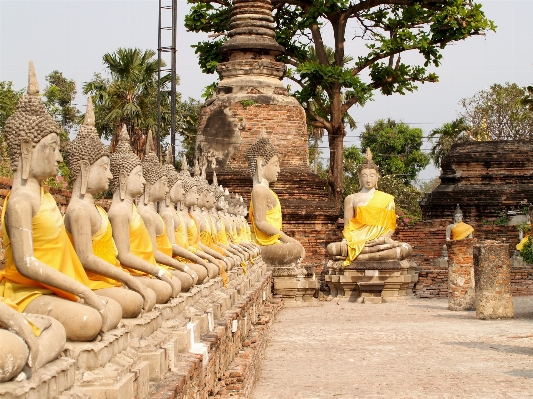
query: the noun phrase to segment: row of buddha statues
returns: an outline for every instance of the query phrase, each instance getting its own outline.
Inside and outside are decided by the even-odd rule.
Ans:
[[[261,137],[248,148],[246,155],[253,186],[248,210],[243,198],[232,194],[217,184],[215,172],[212,185],[205,178],[205,163],[192,177],[184,159],[180,172],[176,172],[169,152],[165,165],[161,165],[150,133],[147,140],[146,153],[142,160],[132,151],[127,130],[123,127],[115,150],[111,155],[97,134],[92,104],[89,98],[85,119],[75,139],[68,144],[66,159],[73,182],[71,199],[63,218],[53,197],[43,187],[43,182],[56,175],[62,158],[59,149],[59,126],[47,112],[41,99],[33,66],[31,61],[27,94],[21,98],[14,114],[7,119],[4,130],[13,173],[13,184],[2,210],[2,230],[5,249],[5,267],[0,273],[0,382],[29,376],[33,370],[58,357],[67,341],[92,341],[100,334],[116,327],[122,318],[135,318],[196,285],[219,276],[225,281],[227,271],[253,263],[259,256],[270,268],[287,267],[299,271],[306,252],[301,243],[283,232],[282,211],[279,198],[270,186],[278,180],[281,160],[278,151],[268,138]],[[395,197],[377,189],[379,170],[368,148],[358,172],[361,190],[345,198],[343,240],[327,245],[327,255],[347,266],[356,261],[386,261],[407,259],[412,253],[411,245],[391,239],[396,228]],[[96,196],[109,188],[114,192],[108,213],[95,203]],[[456,219],[447,236],[471,235],[456,213]],[[250,226],[245,218],[249,212]]]
[[[60,355],[66,341],[92,341],[101,333],[116,328],[122,318],[134,318],[152,310],[156,304],[163,304],[195,285],[204,283],[219,276],[225,281],[227,271],[237,268],[246,268],[246,261],[254,262],[260,254],[260,247],[253,242],[251,229],[246,221],[247,206],[243,199],[218,185],[214,174],[212,185],[205,178],[205,167],[199,175],[191,176],[184,159],[180,173],[175,170],[170,152],[165,165],[160,164],[150,133],[147,140],[146,153],[142,160],[132,151],[127,130],[123,125],[116,149],[111,155],[96,132],[93,106],[89,98],[85,119],[75,139],[68,143],[65,160],[70,170],[73,183],[71,199],[63,218],[52,195],[44,189],[43,182],[58,173],[58,163],[63,161],[59,148],[60,127],[47,112],[39,94],[39,87],[31,61],[27,93],[20,100],[14,114],[7,119],[4,130],[13,173],[12,189],[4,201],[2,212],[2,229],[5,252],[5,267],[0,272],[0,382],[29,378],[32,372]],[[110,187],[114,193],[108,213],[94,202],[96,197]]]

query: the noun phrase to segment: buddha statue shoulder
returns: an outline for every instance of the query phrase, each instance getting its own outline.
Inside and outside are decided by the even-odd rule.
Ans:
[[[474,230],[473,227],[463,222],[463,215],[461,210],[458,204],[454,214],[454,223],[447,226],[446,231],[446,241],[454,240],[462,240],[466,238],[472,238]]]
[[[250,216],[253,241],[260,246],[262,259],[269,265],[279,266],[297,263],[305,258],[305,250],[299,242],[282,231],[282,211],[280,202],[275,192],[270,188],[270,184],[276,183],[280,169],[280,159],[276,149],[267,138],[260,138],[247,150],[247,158],[250,174],[253,180],[253,186],[250,205]],[[238,206],[234,206],[236,217],[238,212]]]
[[[359,192],[346,196],[344,203],[344,218],[343,241],[329,244],[327,248],[328,254],[335,259],[339,258],[344,259],[343,265],[347,267],[353,260],[368,261],[403,260],[412,253],[412,248],[409,244],[396,241],[391,238],[396,228],[396,218],[394,197],[377,189],[379,174],[378,166],[373,162],[371,152],[368,147],[363,161],[357,170],[361,188]]]
[[[105,288],[98,290],[98,294],[111,297],[121,305],[124,318],[130,318],[137,317],[143,309],[147,311],[151,310],[155,304],[156,297],[154,292],[145,286],[138,280],[132,277],[126,269],[122,268],[116,257],[116,248],[112,234],[112,228],[105,210],[95,204],[94,196],[101,192],[107,190],[111,179],[109,152],[106,146],[100,141],[95,126],[94,112],[91,99],[89,97],[84,124],[80,127],[77,137],[67,145],[67,161],[73,181],[72,196],[64,218],[66,228],[70,238],[90,280],[106,282],[118,287]]]
[[[46,111],[41,99],[33,65],[30,63],[28,91],[20,100],[15,113],[8,118],[4,130],[11,159],[11,166],[14,174],[12,189],[4,203],[2,222],[6,266],[0,273],[0,296],[4,302],[10,303],[20,312],[51,316],[63,325],[68,341],[88,341],[94,339],[100,331],[107,331],[116,327],[122,316],[121,306],[113,299],[98,295],[94,290],[114,286],[103,282],[96,282],[89,279],[68,237],[62,216],[53,197],[41,186],[45,180],[57,174],[62,157],[59,151],[59,126]]]
[[[129,135],[124,124],[115,151],[111,154],[110,161],[111,171],[113,178],[111,185],[113,197],[108,215],[112,228],[112,234],[117,250],[117,258],[120,263],[129,273],[155,292],[157,304],[166,303],[171,296],[178,296],[181,286],[173,280],[171,274],[163,268],[159,267],[155,259],[154,248],[150,236],[133,200],[143,193],[145,182],[140,158],[131,149]]]

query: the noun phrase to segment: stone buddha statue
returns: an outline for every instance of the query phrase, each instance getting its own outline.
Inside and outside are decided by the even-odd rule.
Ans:
[[[172,246],[173,257],[180,262],[191,268],[198,276],[198,284],[207,282],[211,278],[217,277],[218,269],[216,266],[210,264],[189,250],[186,227],[182,217],[180,213],[175,210],[176,203],[180,208],[184,199],[183,179],[172,164],[172,153],[170,145],[167,150],[167,157],[165,165],[163,167],[163,172],[167,178],[167,182],[169,189],[165,200],[160,202],[159,209],[159,213],[165,224],[167,235]]]
[[[89,97],[84,123],[81,127],[76,138],[67,145],[67,161],[73,181],[72,197],[65,215],[64,222],[75,249],[90,279],[104,281],[131,289],[114,288],[105,288],[98,291],[100,295],[104,295],[114,299],[121,305],[124,318],[137,317],[143,308],[146,312],[151,310],[155,304],[156,296],[153,291],[131,276],[127,269],[122,268],[116,257],[117,253],[112,234],[112,229],[106,211],[94,203],[94,196],[107,189],[111,178],[109,154],[107,147],[100,141],[96,129],[92,101]]]
[[[213,257],[225,263],[224,270],[231,270],[238,262],[227,253],[224,249],[217,245],[216,231],[213,236],[212,225],[208,210],[212,205],[215,197],[210,194],[212,194],[204,173],[202,175],[192,178],[198,182],[196,186],[198,194],[198,200],[196,206],[191,207],[190,212],[197,225],[199,234],[199,244],[201,249]]]
[[[94,290],[109,288],[114,284],[89,279],[68,237],[61,214],[54,199],[41,185],[45,180],[57,174],[58,164],[62,159],[59,149],[60,127],[47,112],[39,96],[39,88],[31,61],[27,93],[20,100],[15,112],[6,122],[4,130],[14,175],[12,189],[4,202],[2,226],[5,249],[5,267],[0,273],[0,298],[22,312],[52,316],[64,326],[67,339],[73,341],[89,341],[95,338],[100,331],[107,331],[116,327],[122,316],[121,306],[113,299],[98,295]]]
[[[396,227],[396,218],[394,197],[377,189],[379,173],[378,166],[373,162],[371,153],[368,147],[362,163],[358,168],[358,173],[361,190],[346,197],[344,203],[344,218],[343,241],[329,244],[327,248],[328,254],[335,258],[340,257],[344,259],[343,266],[348,266],[353,260],[364,261],[404,260],[412,253],[412,247],[408,244],[395,241],[391,239]]]
[[[305,251],[302,245],[296,240],[286,235],[282,230],[282,212],[279,200],[275,192],[270,189],[269,184],[276,182],[280,169],[280,160],[276,149],[267,138],[260,138],[247,150],[247,157],[249,169],[253,182],[253,188],[251,196],[250,211],[251,228],[253,241],[261,247],[261,255],[266,264],[274,266],[283,266],[295,263],[302,260],[305,256]],[[239,206],[234,206],[236,213]]]
[[[132,152],[127,131],[124,124],[121,132],[118,145],[110,158],[111,172],[113,176],[111,187],[114,192],[111,206],[108,214],[112,229],[112,233],[118,253],[117,257],[120,263],[133,276],[141,280],[143,284],[153,290],[156,294],[156,302],[161,304],[167,302],[171,296],[177,296],[181,289],[180,283],[166,270],[158,266],[155,260],[153,245],[146,227],[132,199],[142,194],[145,181],[143,176],[141,161],[137,155]]]
[[[447,226],[446,231],[446,241],[455,240],[462,240],[466,238],[472,238],[472,234],[474,230],[473,227],[463,222],[463,215],[461,210],[458,203],[456,210],[454,214],[454,223]]]
[[[200,234],[197,222],[190,212],[197,206],[199,197],[198,190],[198,186],[202,181],[192,178],[188,170],[186,161],[184,157],[182,164],[182,170],[178,173],[181,184],[179,187],[184,191],[179,193],[176,198],[177,208],[177,214],[180,220],[179,231],[176,231],[176,242],[182,242],[184,247],[188,245],[188,250],[196,255],[205,261],[208,267],[210,277],[213,278],[218,275],[225,276],[225,263],[217,257],[215,257],[203,250],[204,247],[200,241]]]
[[[156,203],[164,200],[168,191],[167,182],[167,177],[163,172],[163,168],[157,156],[154,151],[152,133],[149,131],[146,147],[146,153],[142,162],[143,175],[146,181],[144,192],[139,201],[138,206],[138,210],[143,220],[151,239],[154,250],[155,261],[161,266],[165,268],[181,282],[181,291],[188,291],[198,280],[198,275],[193,269],[173,258],[173,252],[172,245],[168,237],[165,223],[154,207]]]
[[[225,226],[219,214],[219,210],[222,209],[222,205],[224,193],[223,189],[219,186],[217,180],[216,173],[214,170],[213,175],[213,181],[209,188],[209,194],[208,192],[209,200],[207,210],[209,218],[211,223],[213,236],[216,237],[216,243],[228,253],[233,255],[241,264],[249,259],[250,255],[244,248],[237,245],[234,245],[229,242]]]
[[[31,377],[32,373],[47,363],[59,357],[64,348],[66,337],[65,329],[58,321],[51,317],[32,314],[21,314],[16,310],[0,300],[0,383],[9,381],[15,378],[19,380]]]

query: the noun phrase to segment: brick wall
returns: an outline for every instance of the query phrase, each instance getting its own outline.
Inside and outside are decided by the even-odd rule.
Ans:
[[[450,218],[421,221],[407,227],[398,228],[394,238],[400,241],[410,243],[413,247],[412,259],[418,264],[421,269],[418,282],[415,287],[415,292],[418,297],[426,298],[439,297],[447,297],[448,287],[448,273],[447,266],[434,265],[434,260],[441,258],[442,248],[446,241],[446,226],[451,222]],[[518,232],[516,226],[495,226],[479,224],[471,221],[464,220],[475,228],[474,237],[480,240],[495,240],[508,243],[510,248],[509,256],[513,255],[515,246],[518,242]],[[533,265],[512,267],[511,272],[513,295],[533,295]]]

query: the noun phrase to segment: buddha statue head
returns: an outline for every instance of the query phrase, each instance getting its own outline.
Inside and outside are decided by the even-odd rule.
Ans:
[[[11,168],[15,173],[15,180],[19,178],[24,181],[31,177],[41,182],[50,177],[57,175],[59,163],[63,160],[59,151],[59,142],[60,128],[58,124],[47,112],[39,94],[39,88],[32,60],[29,64],[28,86],[27,93],[19,100],[16,110],[6,121],[3,131],[5,135],[10,157]]]
[[[167,206],[171,200],[171,202],[175,203],[183,201],[183,189],[182,180],[179,175],[174,166],[172,160],[172,147],[168,145],[165,164],[163,166],[163,174],[167,177],[168,194],[166,197]]]
[[[199,187],[202,182],[198,179],[194,177],[188,176],[189,177],[184,177],[183,182],[183,189],[185,193],[184,204],[186,208],[190,208],[198,205],[199,199]]]
[[[454,223],[458,223],[462,222],[463,218],[463,215],[459,205],[458,203],[454,214]]]
[[[79,131],[75,139],[68,143],[66,161],[71,173],[71,176],[76,185],[79,184],[80,190],[80,194],[83,195],[87,192],[94,194],[107,190],[109,186],[109,182],[113,177],[110,171],[110,163],[109,152],[107,148],[100,140],[95,127],[95,121],[93,105],[89,96],[84,122]]]
[[[167,177],[156,153],[153,141],[153,136],[151,131],[148,131],[147,140],[145,151],[145,155],[142,162],[142,170],[143,176],[146,181],[146,184],[144,190],[144,201],[146,205],[150,200],[151,201],[155,202],[163,200],[168,190],[167,185]]]
[[[379,176],[379,168],[372,159],[372,155],[371,151],[368,146],[362,162],[357,169],[358,176],[361,189],[368,190],[375,188],[377,188],[377,184]]]
[[[119,196],[121,200],[125,200],[127,192],[132,198],[142,194],[144,186],[146,182],[143,176],[141,161],[137,155],[132,151],[127,130],[124,124],[122,130],[119,136],[119,141],[115,149],[115,152],[111,155],[110,160],[111,171],[113,178],[111,185],[113,192],[119,191]]]
[[[255,184],[261,184],[265,181],[269,183],[273,183],[276,182],[280,169],[280,162],[278,153],[276,148],[273,146],[268,138],[260,137],[255,143],[251,145],[247,152],[248,167],[252,178]]]

